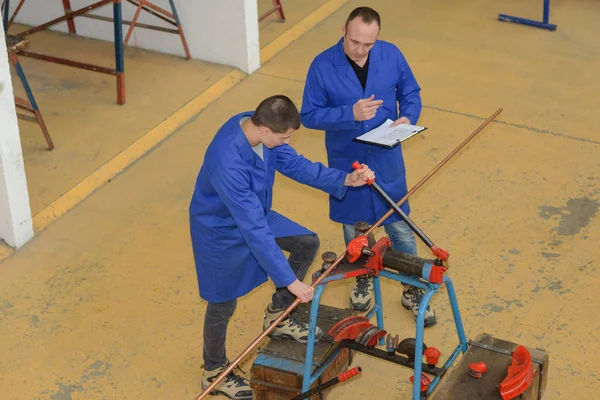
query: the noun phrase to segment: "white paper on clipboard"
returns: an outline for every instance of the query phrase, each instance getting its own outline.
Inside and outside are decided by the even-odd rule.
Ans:
[[[391,125],[394,121],[387,119],[382,125],[356,138],[355,140],[365,143],[388,147],[392,147],[413,136],[426,129],[426,127],[404,124],[400,124],[392,128]]]

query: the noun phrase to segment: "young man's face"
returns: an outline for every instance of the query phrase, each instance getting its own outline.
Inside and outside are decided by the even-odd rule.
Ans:
[[[346,55],[348,55],[351,60],[358,64],[363,63],[366,59],[370,50],[376,42],[379,32],[379,25],[375,22],[367,24],[359,17],[358,17],[350,21],[347,28],[343,26],[344,39],[345,37],[343,44]]]
[[[291,136],[295,131],[294,129],[290,129],[284,133],[279,133],[273,132],[267,128],[263,128],[261,131],[261,140],[262,144],[268,148],[272,148],[280,146],[284,144],[289,144]]]

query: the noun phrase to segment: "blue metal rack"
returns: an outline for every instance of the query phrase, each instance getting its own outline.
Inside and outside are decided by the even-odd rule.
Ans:
[[[549,23],[550,0],[544,0],[543,5],[543,21],[541,22],[534,20],[511,16],[503,14],[499,14],[498,19],[502,21],[517,23],[546,29],[551,31],[555,31],[557,26]]]
[[[378,327],[384,330],[384,324],[380,276],[402,283],[424,289],[426,292],[420,304],[416,325],[416,344],[414,364],[413,400],[425,398],[430,395],[439,383],[443,374],[450,368],[460,353],[465,353],[468,348],[468,344],[463,325],[453,284],[448,276],[444,277],[444,285],[447,290],[454,318],[459,341],[458,345],[447,359],[442,368],[442,373],[434,378],[423,397],[420,390],[420,380],[422,368],[425,311],[433,295],[443,285],[430,283],[413,277],[395,272],[385,270],[379,272],[378,276],[373,277],[375,304],[365,317],[370,319],[375,313]],[[310,387],[321,375],[335,358],[341,347],[324,363],[313,372],[313,366],[312,362],[314,351],[314,345],[320,299],[326,286],[330,282],[349,278],[343,272],[338,274],[334,271],[316,287],[311,306],[308,341],[305,360],[302,392],[308,391]],[[384,346],[384,338],[380,338],[379,344]]]

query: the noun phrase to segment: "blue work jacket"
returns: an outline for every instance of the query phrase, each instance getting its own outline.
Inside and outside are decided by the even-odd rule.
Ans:
[[[299,182],[322,190],[334,196],[343,197],[348,189],[344,184],[347,173],[339,170],[326,168],[322,163],[314,163],[299,155],[288,144],[269,149],[263,146],[263,161],[253,150],[240,126],[241,118],[251,116],[253,111],[234,116],[222,126],[207,149],[197,180],[189,211],[191,236],[201,298],[211,302],[225,302],[242,296],[266,281],[268,275],[277,287],[284,287],[295,281],[296,277],[275,238],[314,233],[272,210],[272,192],[276,171]]]
[[[407,194],[406,174],[401,145],[388,149],[352,141],[357,137],[377,127],[388,119],[394,120],[398,119],[398,103],[401,116],[407,117],[413,125],[417,123],[422,108],[419,85],[400,50],[393,44],[378,40],[371,49],[369,56],[369,66],[365,91],[344,54],[343,37],[337,44],[318,55],[312,63],[308,72],[303,97],[301,116],[303,125],[311,129],[324,130],[329,167],[350,171],[354,160],[367,164],[375,173],[377,182],[396,203]],[[363,220],[373,224],[389,210],[390,206],[369,186],[348,188],[348,194],[342,199],[330,197],[330,218],[334,221],[351,225]],[[371,121],[354,121],[353,106],[359,99],[368,98],[373,94],[375,99],[384,101]],[[385,221],[384,225],[401,219],[395,213]],[[410,210],[408,200],[400,208],[408,215]]]

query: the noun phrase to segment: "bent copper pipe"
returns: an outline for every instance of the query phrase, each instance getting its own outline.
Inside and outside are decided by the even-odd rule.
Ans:
[[[213,391],[218,384],[233,371],[233,370],[270,332],[298,306],[301,300],[297,298],[288,308],[283,311],[281,315],[272,322],[270,326],[263,331],[259,336],[255,338],[249,346],[234,360],[226,368],[195,400],[202,400]],[[498,115],[504,110],[500,108],[483,123],[457,147],[416,184],[397,204],[399,206],[405,202],[417,190],[424,184],[459,151],[480,132]],[[311,287],[315,288],[336,268],[346,255],[348,251],[344,251],[327,269],[323,271],[316,281],[312,283]],[[391,209],[367,231],[365,235],[369,234],[383,223],[395,210]]]

